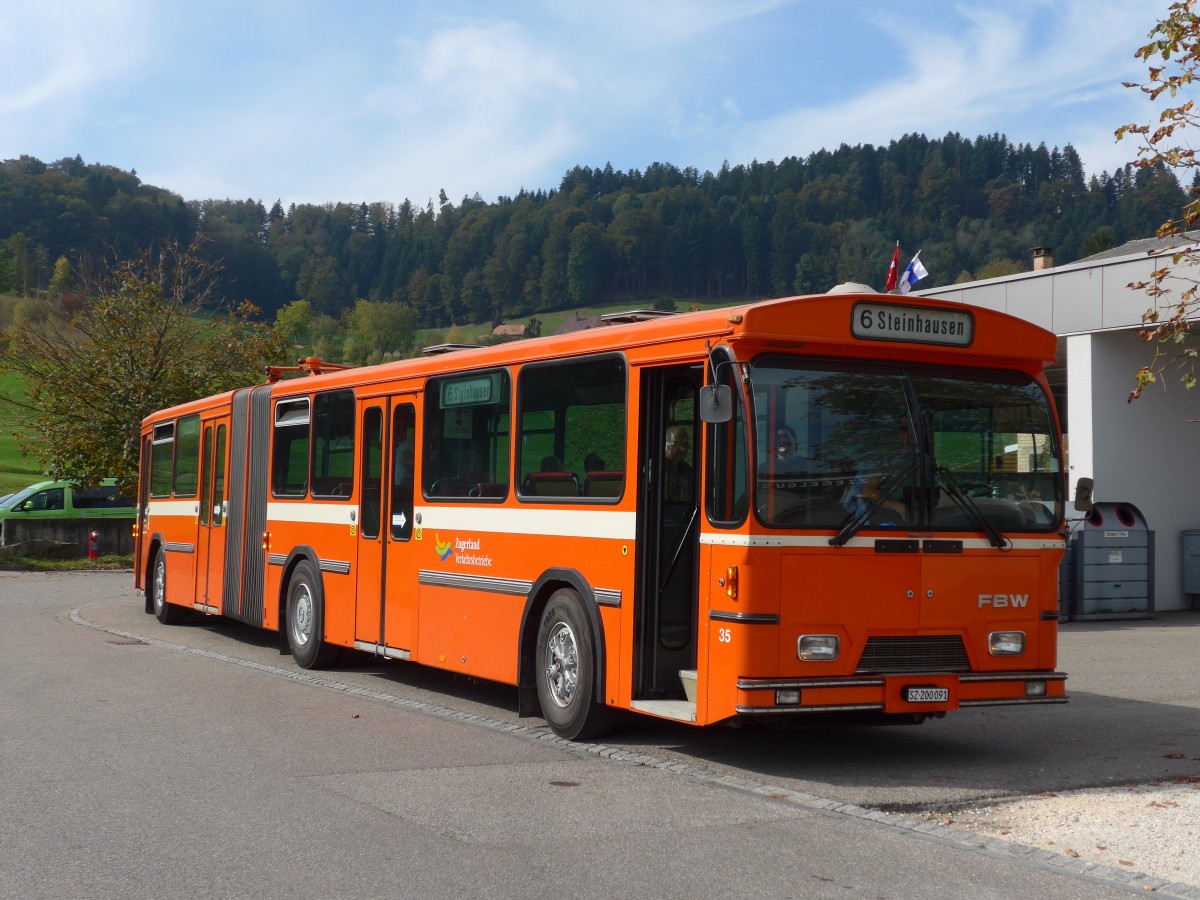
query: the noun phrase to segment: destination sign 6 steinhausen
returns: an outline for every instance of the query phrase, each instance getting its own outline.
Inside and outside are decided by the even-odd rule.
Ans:
[[[855,337],[872,340],[900,341],[968,347],[973,341],[973,315],[967,311],[864,302],[855,304],[852,313],[852,332]]]

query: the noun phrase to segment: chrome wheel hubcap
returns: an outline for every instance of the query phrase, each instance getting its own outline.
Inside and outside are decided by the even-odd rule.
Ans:
[[[578,654],[576,638],[571,629],[565,622],[559,622],[554,626],[547,639],[546,648],[546,665],[544,676],[550,695],[557,706],[564,708],[569,706],[575,694],[578,682]]]
[[[312,635],[314,608],[312,594],[308,584],[301,584],[296,589],[293,595],[290,635],[294,646],[299,647],[304,646],[310,639]]]
[[[165,562],[161,559],[156,562],[153,578],[153,587],[154,593],[153,600],[154,606],[156,611],[161,611],[165,602],[164,594],[165,588]]]

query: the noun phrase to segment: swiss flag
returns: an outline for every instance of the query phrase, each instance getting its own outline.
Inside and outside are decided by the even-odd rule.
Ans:
[[[897,240],[887,277],[885,290],[890,292],[896,288],[898,279],[899,242]]]

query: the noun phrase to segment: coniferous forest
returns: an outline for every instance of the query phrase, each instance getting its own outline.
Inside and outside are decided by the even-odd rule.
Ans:
[[[225,300],[252,300],[268,319],[292,300],[307,299],[316,313],[338,317],[359,299],[405,303],[423,328],[520,319],[553,309],[624,302],[734,300],[823,291],[842,281],[860,281],[881,289],[896,240],[904,249],[901,264],[917,249],[930,274],[922,288],[1027,270],[1030,247],[1052,246],[1059,265],[1152,233],[1185,203],[1184,193],[1170,171],[1126,168],[1087,176],[1076,150],[1013,145],[1001,134],[968,139],[953,133],[939,139],[909,134],[885,146],[846,146],[773,162],[727,163],[714,173],[655,162],[643,171],[576,166],[552,189],[523,190],[489,203],[477,195],[454,202],[443,192],[436,202],[347,202],[267,207],[261,200],[191,200],[140,181],[137,174],[74,157],[47,163],[28,156],[0,162],[0,291],[31,295],[46,290],[62,257],[74,267],[202,234],[204,253],[223,267]]]

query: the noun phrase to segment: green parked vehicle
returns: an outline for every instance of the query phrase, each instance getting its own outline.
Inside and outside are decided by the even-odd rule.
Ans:
[[[114,478],[102,480],[99,486],[92,488],[81,488],[65,481],[46,481],[31,485],[5,498],[0,504],[0,526],[7,520],[15,519],[90,518],[135,518],[136,510],[129,500],[118,493]]]

